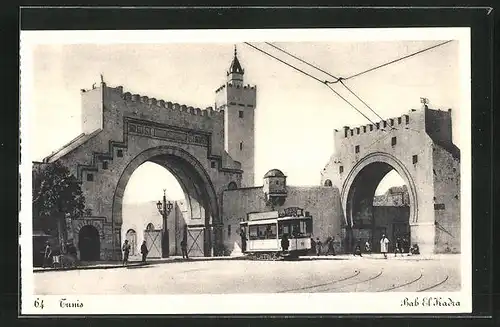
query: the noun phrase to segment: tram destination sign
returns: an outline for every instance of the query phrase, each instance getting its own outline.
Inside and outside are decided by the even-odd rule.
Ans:
[[[290,207],[282,209],[278,213],[279,217],[303,217],[304,215],[304,210],[303,208],[295,207]]]

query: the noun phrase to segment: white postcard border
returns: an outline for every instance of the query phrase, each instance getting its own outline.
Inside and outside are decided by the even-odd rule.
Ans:
[[[470,28],[402,28],[394,29],[384,28],[380,29],[323,29],[249,30],[117,31],[21,31],[21,162],[20,166],[21,180],[21,201],[20,222],[23,230],[20,237],[21,253],[22,302],[21,307],[22,314],[84,315],[95,314],[237,314],[241,313],[272,314],[284,313],[293,314],[308,313],[312,314],[363,313],[455,313],[472,312],[472,297],[471,172],[471,87]],[[31,135],[29,116],[32,109],[30,105],[33,82],[32,71],[33,61],[31,50],[35,44],[116,43],[220,43],[274,41],[378,41],[401,40],[450,40],[460,40],[461,109],[461,177],[461,274],[462,288],[460,292],[448,293],[425,292],[421,293],[369,293],[295,294],[195,295],[102,295],[38,296],[34,294],[32,258],[31,176],[30,138],[35,136]],[[422,300],[426,298],[450,298],[461,303],[459,307],[427,306],[401,306],[404,297]],[[60,307],[63,297],[66,302],[81,303],[82,307]],[[195,312],[190,308],[199,308]]]

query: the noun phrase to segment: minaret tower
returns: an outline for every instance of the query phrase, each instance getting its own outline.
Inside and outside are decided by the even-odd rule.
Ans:
[[[235,46],[233,59],[227,73],[227,82],[216,91],[216,99],[215,106],[216,110],[224,110],[225,150],[232,158],[240,163],[243,171],[242,182],[242,187],[251,187],[255,185],[254,176],[254,150],[255,146],[254,137],[254,114],[256,106],[256,86],[244,85],[244,71],[238,59],[236,46]]]

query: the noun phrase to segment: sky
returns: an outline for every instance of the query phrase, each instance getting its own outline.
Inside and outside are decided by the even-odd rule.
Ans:
[[[270,169],[277,168],[286,173],[288,185],[319,185],[320,173],[333,152],[333,130],[347,125],[352,127],[370,122],[333,93],[327,87],[246,45],[240,42],[214,43],[192,43],[62,44],[57,43],[38,45],[32,48],[33,79],[29,126],[33,136],[30,140],[32,160],[40,160],[81,133],[80,89],[89,88],[103,76],[106,83],[112,87],[122,85],[126,91],[201,108],[213,106],[216,89],[226,82],[226,72],[231,62],[236,43],[240,62],[245,70],[245,84],[257,85],[257,102],[255,124],[255,185],[262,185],[262,177]],[[349,80],[345,83],[384,118],[396,117],[421,106],[420,97],[428,98],[432,109],[452,109],[453,128],[455,132],[460,124],[460,86],[459,41],[453,42]],[[447,40],[374,41],[282,42],[270,38],[269,41],[280,47],[336,76],[346,77]],[[168,184],[168,196],[173,199],[182,197],[182,192],[171,175],[162,168],[153,164],[145,164],[132,175],[125,194],[125,202],[139,202],[159,199]],[[262,42],[251,43],[323,80],[332,78],[280,53]],[[337,83],[334,88],[374,121],[378,118]],[[383,193],[390,186],[403,184],[399,176],[391,174],[382,182],[376,194]],[[460,147],[460,133],[453,132],[454,143]]]

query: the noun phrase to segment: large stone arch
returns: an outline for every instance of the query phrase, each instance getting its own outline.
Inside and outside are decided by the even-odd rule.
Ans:
[[[376,188],[382,179],[389,171],[393,169],[401,176],[408,188],[410,200],[410,210],[409,223],[417,223],[418,219],[418,198],[416,185],[411,173],[404,163],[396,157],[388,153],[382,152],[373,152],[360,159],[349,172],[342,186],[341,193],[341,198],[344,217],[346,225],[352,226],[352,212],[349,212],[352,207],[349,203],[355,195],[353,192],[353,187],[360,182],[360,177],[367,175],[371,177],[373,185],[366,185],[372,199]],[[366,170],[374,165],[378,165],[368,173]]]
[[[139,166],[148,161],[154,162],[168,169],[177,179],[185,194],[191,216],[191,218],[198,218],[202,219],[201,223],[205,226],[205,246],[204,251],[206,256],[209,256],[211,252],[211,226],[217,226],[222,225],[219,206],[216,191],[209,175],[206,171],[201,163],[191,154],[180,147],[168,145],[163,145],[155,147],[148,148],[137,155],[128,163],[120,176],[113,196],[112,211],[112,231],[117,231],[123,222],[122,215],[123,198],[126,186],[133,173]],[[118,243],[115,236],[113,248],[120,248],[121,240]],[[202,209],[204,212],[204,216],[200,213]]]

